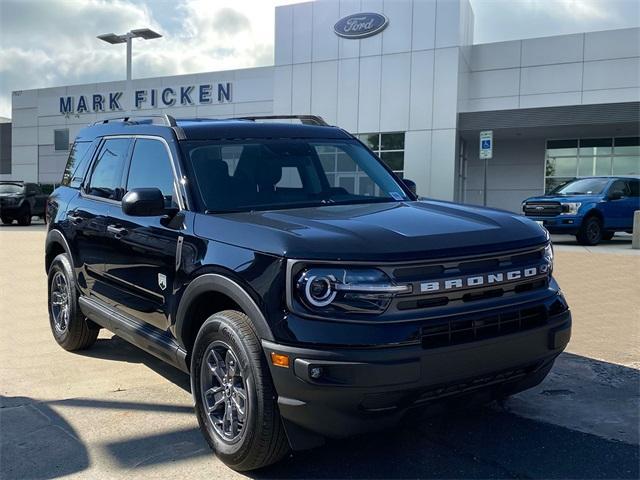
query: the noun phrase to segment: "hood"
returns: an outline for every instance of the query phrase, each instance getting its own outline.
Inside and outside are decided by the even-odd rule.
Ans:
[[[340,205],[273,211],[203,215],[197,215],[194,227],[197,236],[279,256],[319,260],[402,261],[489,253],[542,244],[548,239],[546,230],[522,216],[508,212],[437,201],[421,201],[358,205]]]
[[[555,195],[552,194],[548,195],[538,196],[527,198],[524,202],[539,202],[578,202],[583,203],[600,201],[599,200],[604,196],[600,194],[596,195]]]

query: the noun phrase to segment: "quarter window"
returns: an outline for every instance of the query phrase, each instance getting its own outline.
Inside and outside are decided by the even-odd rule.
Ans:
[[[74,188],[79,188],[86,172],[90,157],[88,152],[92,144],[91,142],[76,142],[71,149],[63,175],[61,184]]]
[[[127,155],[130,140],[125,138],[116,138],[106,140],[103,145],[94,166],[89,185],[87,189],[88,194],[108,199],[119,200],[121,196],[122,174],[124,165]]]
[[[135,143],[128,175],[127,184],[127,191],[137,188],[150,188],[155,187],[160,189],[165,199],[165,206],[176,206],[176,200],[174,184],[174,176],[170,158],[165,146],[161,141],[150,139],[137,139]]]

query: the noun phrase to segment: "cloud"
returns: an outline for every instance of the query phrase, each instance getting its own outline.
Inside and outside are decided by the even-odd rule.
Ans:
[[[636,0],[470,0],[475,16],[474,43],[482,43],[593,31],[640,26],[640,3]]]
[[[118,80],[125,76],[125,49],[123,45],[110,45],[95,39],[96,35],[103,33],[122,33],[136,28],[149,27],[164,34],[161,39],[147,41],[140,39],[134,40],[133,77],[137,78],[202,72],[270,65],[273,61],[274,16],[276,5],[297,2],[289,0],[128,0],[0,0],[0,116],[11,116],[11,91],[76,84]]]
[[[11,91],[74,84],[119,80],[125,76],[125,48],[121,45],[109,45],[96,39],[95,35],[112,32],[120,34],[135,28],[149,27],[162,33],[163,38],[150,41],[134,39],[133,76],[137,78],[211,71],[269,65],[273,63],[274,7],[279,4],[296,3],[300,0],[0,0],[0,116],[11,116]],[[640,4],[637,0],[471,0],[476,19],[475,36],[477,43],[632,26],[639,26]]]

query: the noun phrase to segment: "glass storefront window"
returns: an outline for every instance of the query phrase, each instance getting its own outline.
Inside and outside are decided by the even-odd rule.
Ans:
[[[576,175],[577,157],[554,157],[556,158],[549,157],[547,165],[547,176],[571,177]]]
[[[395,174],[402,178],[404,173],[404,158],[405,136],[405,132],[393,132],[389,133],[369,133],[357,135],[359,139],[372,150],[393,170]]]
[[[575,177],[592,176],[625,175],[640,175],[640,137],[617,137],[609,138],[547,140],[545,171],[545,191],[549,191],[561,184]]]
[[[599,157],[595,159],[596,163],[595,171],[595,175],[602,176],[610,175],[611,171],[611,157]]]
[[[621,156],[617,157],[614,157],[613,162],[612,173],[615,175],[637,175],[640,171],[640,156]]]

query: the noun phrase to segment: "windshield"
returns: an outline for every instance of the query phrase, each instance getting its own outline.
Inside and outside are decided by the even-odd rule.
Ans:
[[[21,185],[17,184],[0,184],[0,193],[5,193],[13,194],[22,193],[24,189],[25,188]]]
[[[587,178],[585,179],[580,179],[569,182],[559,186],[551,192],[552,194],[563,195],[596,195],[601,194],[609,182],[609,178]]]
[[[207,211],[212,212],[246,211],[291,208],[336,204],[348,204],[403,201],[411,199],[398,181],[368,150],[355,140],[279,140],[259,139],[239,142],[215,141],[201,141],[185,142],[183,146],[196,180],[198,190]]]

